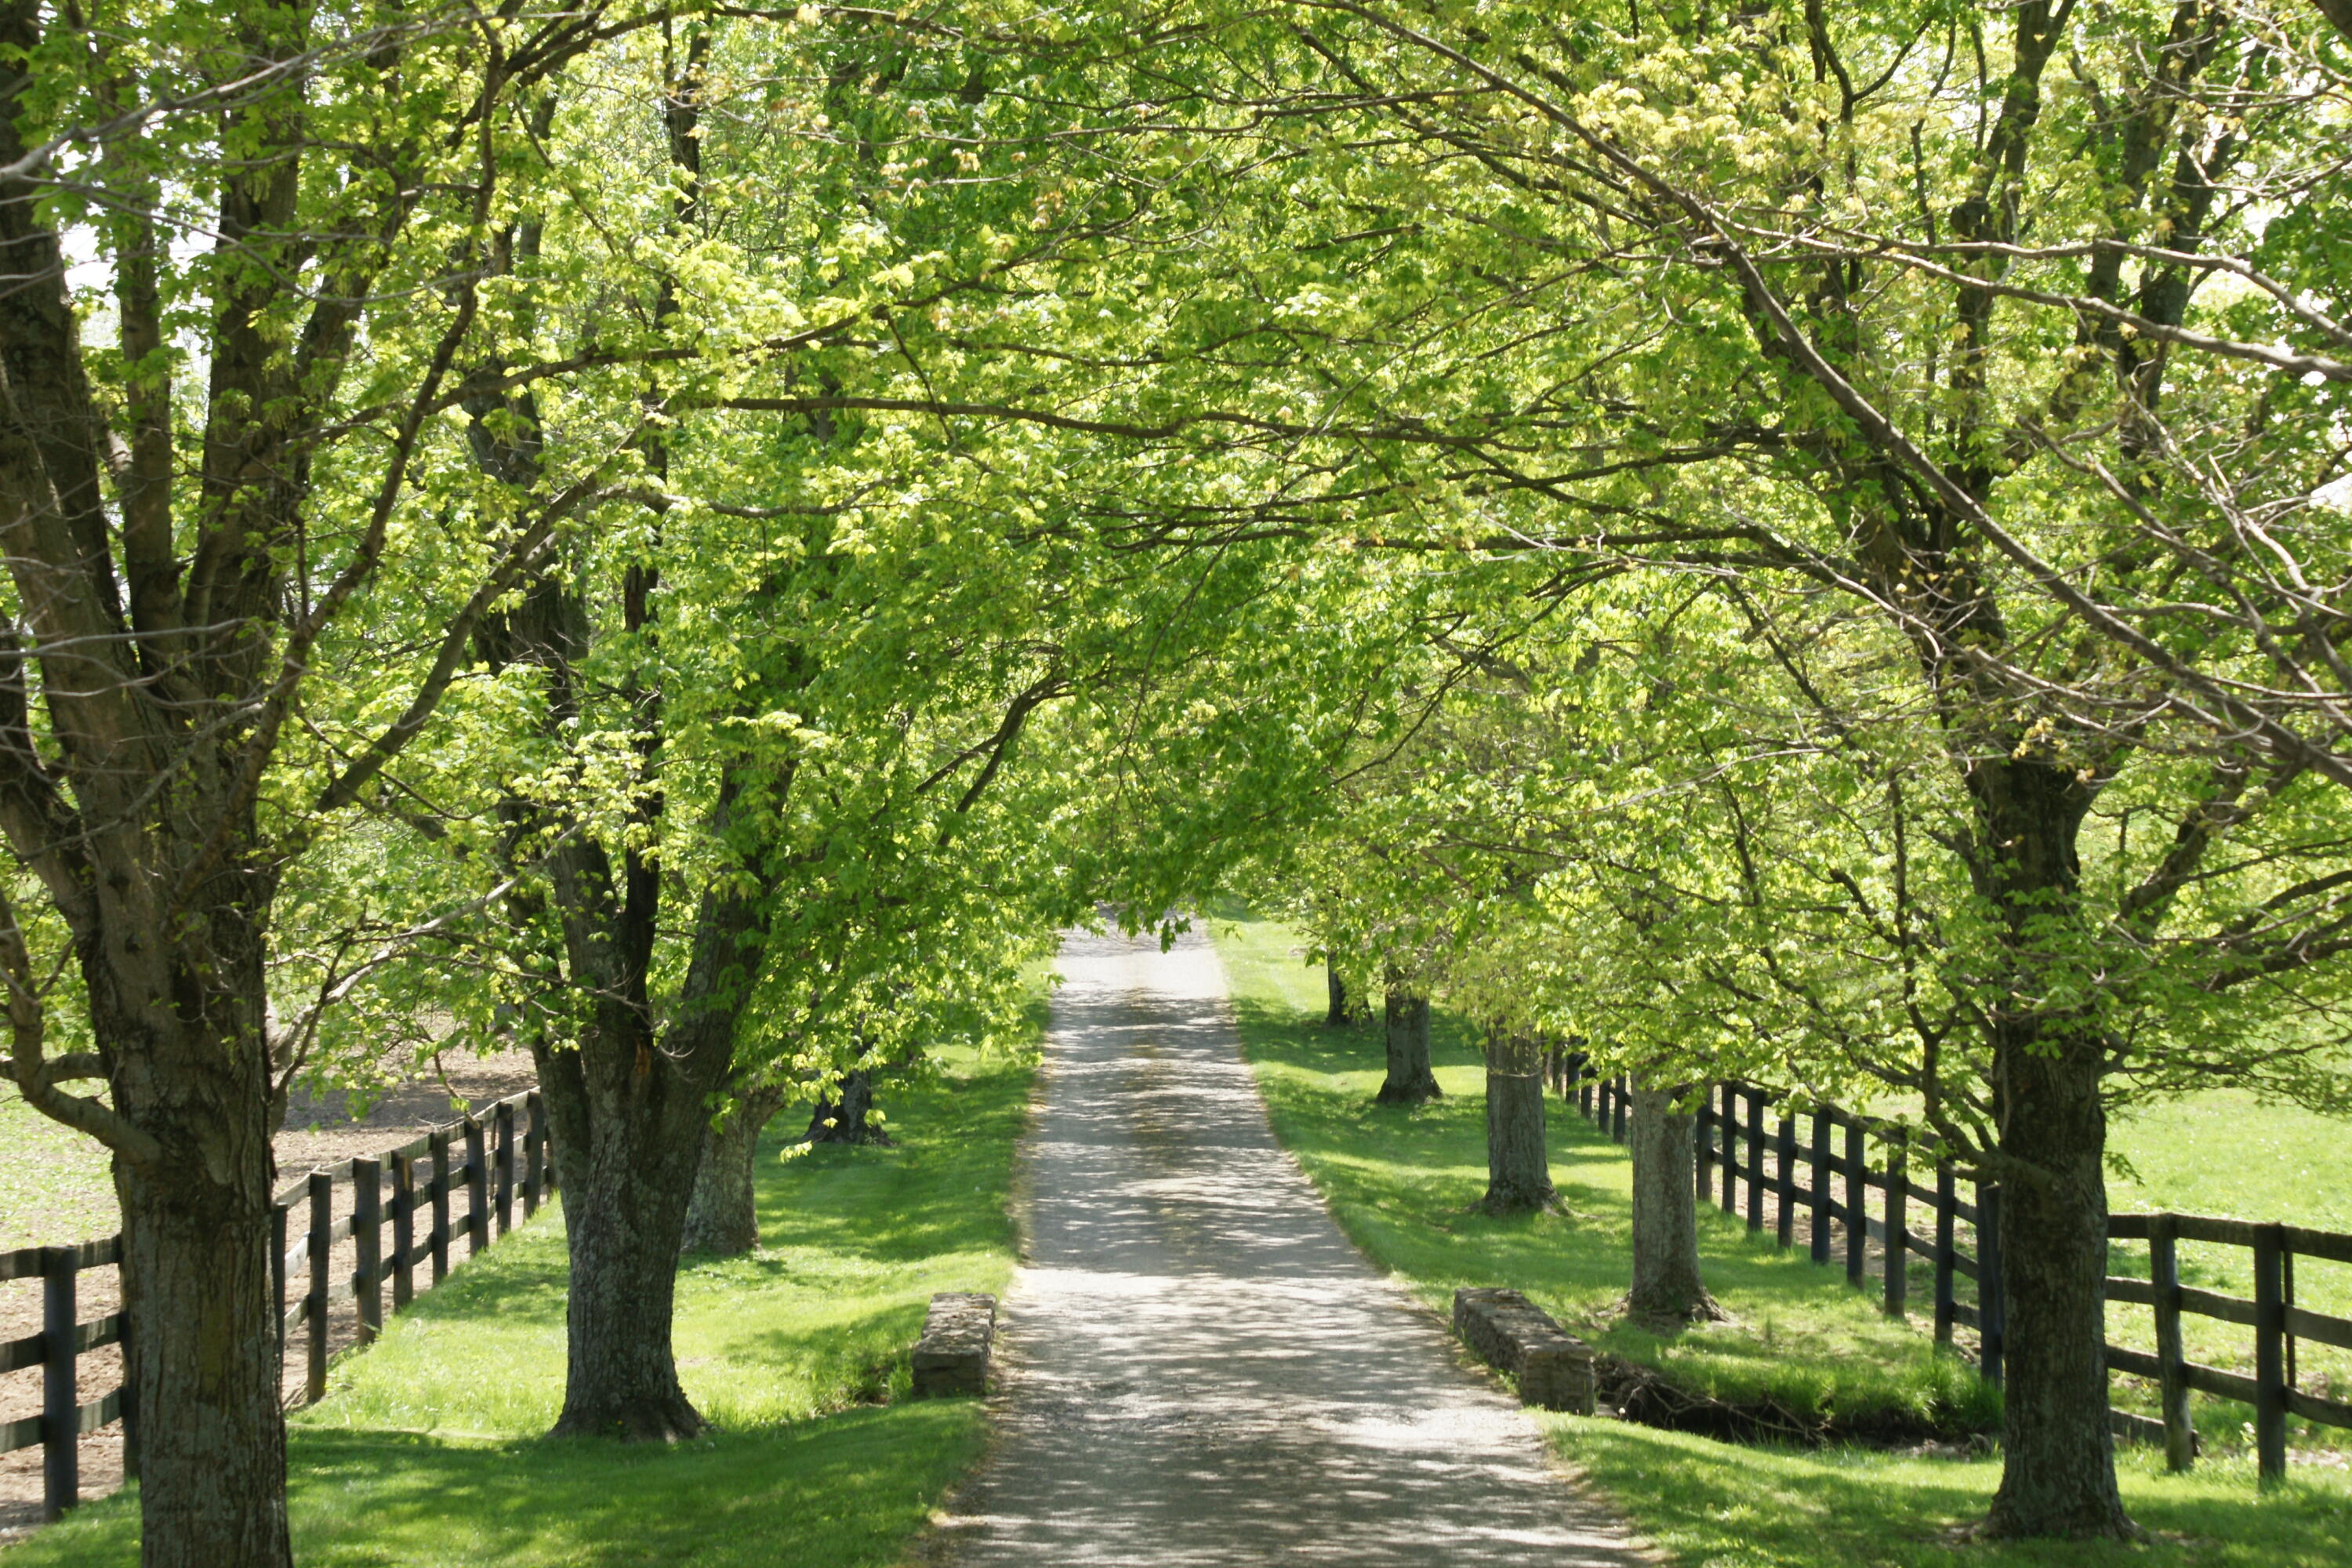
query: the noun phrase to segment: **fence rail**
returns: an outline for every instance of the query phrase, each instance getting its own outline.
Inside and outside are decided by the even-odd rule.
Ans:
[[[1949,1345],[1957,1325],[1978,1332],[1982,1375],[2000,1384],[2006,1361],[2005,1298],[2000,1260],[1999,1184],[1970,1182],[1974,1202],[1962,1200],[1954,1163],[1912,1143],[1901,1126],[1863,1119],[1831,1104],[1802,1104],[1754,1084],[1728,1080],[1706,1086],[1696,1117],[1696,1195],[1737,1217],[1744,1182],[1748,1229],[1760,1235],[1769,1217],[1778,1247],[1791,1247],[1797,1212],[1810,1214],[1809,1251],[1815,1264],[1843,1267],[1853,1287],[1866,1286],[1866,1244],[1877,1241],[1883,1252],[1882,1310],[1907,1318],[1908,1259],[1917,1256],[1931,1266],[1934,1337]],[[2284,1225],[2170,1214],[2110,1215],[2107,1240],[2148,1243],[2150,1278],[2108,1275],[2105,1300],[2153,1311],[2155,1353],[2110,1343],[2104,1348],[2109,1371],[2157,1384],[2161,1419],[2115,1413],[2124,1435],[2162,1441],[2173,1468],[2188,1468],[2198,1447],[2187,1397],[2193,1390],[2252,1406],[2259,1472],[2267,1483],[2285,1476],[2287,1418],[2352,1429],[2352,1404],[2305,1392],[2296,1385],[2295,1346],[2299,1339],[2352,1350],[2352,1321],[2294,1305],[2294,1258],[2352,1264],[2352,1236]],[[1631,1076],[1595,1077],[1582,1053],[1558,1052],[1551,1068],[1555,1089],[1605,1133],[1623,1142],[1631,1104]],[[2177,1247],[2183,1241],[2250,1250],[2255,1295],[2251,1300],[2180,1284]],[[2254,1331],[2252,1377],[2188,1360],[2179,1324],[2189,1315],[2244,1326]],[[1911,1229],[1913,1204],[1924,1205],[1928,1237]],[[1915,1155],[1932,1169],[1931,1185],[1913,1178]],[[1968,1226],[1975,1249],[1961,1248],[1959,1226]]]
[[[430,1264],[429,1289],[446,1279],[457,1242],[468,1258],[510,1230],[517,1196],[527,1219],[556,1186],[556,1169],[541,1097],[532,1090],[499,1101],[393,1150],[322,1166],[281,1189],[273,1199],[273,1285],[281,1368],[289,1333],[303,1329],[307,1356],[300,1404],[325,1394],[332,1306],[353,1301],[360,1345],[382,1332],[386,1284],[396,1311],[418,1294],[417,1268]],[[129,1352],[129,1316],[121,1310],[87,1322],[78,1321],[77,1278],[83,1271],[122,1264],[120,1235],[74,1247],[31,1247],[0,1254],[0,1281],[39,1278],[44,1286],[42,1331],[0,1343],[0,1375],[37,1366],[44,1372],[42,1413],[0,1425],[0,1454],[38,1445],[44,1448],[44,1511],[52,1520],[79,1500],[78,1438],[122,1421],[126,1475],[136,1476],[137,1413],[127,1381],[93,1402],[78,1403],[79,1357],[117,1343]],[[353,1268],[340,1274],[333,1268],[336,1245],[346,1239],[354,1243]],[[352,1189],[351,1213],[334,1215],[338,1187]],[[303,1233],[289,1247],[292,1215],[305,1207]],[[289,1303],[288,1283],[307,1274],[307,1287]],[[464,1194],[463,1212],[453,1211],[452,1197]],[[385,1226],[394,1231],[391,1248],[383,1246]]]

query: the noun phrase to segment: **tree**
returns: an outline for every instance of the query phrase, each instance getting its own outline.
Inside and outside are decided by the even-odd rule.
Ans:
[[[520,530],[461,521],[439,539],[410,531],[403,511],[433,419],[457,400],[457,367],[499,328],[478,287],[496,216],[513,198],[512,111],[551,70],[644,19],[598,5],[526,23],[417,16],[394,7],[135,5],[0,13],[8,62],[0,79],[0,239],[11,284],[1,300],[0,542],[10,577],[4,826],[16,862],[0,944],[10,989],[14,1076],[29,1103],[110,1148],[124,1217],[126,1301],[135,1331],[128,1377],[142,1416],[142,1561],[219,1568],[286,1563],[282,1429],[268,1295],[274,1081],[266,976],[270,910],[289,868],[427,724],[484,610],[540,561],[568,505]],[[319,671],[352,658],[374,597],[401,590],[430,602],[421,652],[373,671],[383,715],[352,752],[316,751],[302,719]],[[112,331],[84,335],[68,287],[68,256],[94,255],[110,292]],[[102,1078],[103,1100],[60,1087]],[[49,1054],[51,1030],[90,1047]]]

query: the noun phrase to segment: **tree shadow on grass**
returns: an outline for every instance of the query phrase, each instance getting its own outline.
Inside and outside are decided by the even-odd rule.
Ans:
[[[1958,1530],[1982,1518],[2000,1477],[1999,1460],[1919,1460],[1853,1450],[1811,1453],[1731,1447],[1693,1436],[1611,1423],[1550,1418],[1557,1444],[1602,1489],[1642,1498],[1644,1530],[1679,1561],[1746,1564],[1848,1563],[1879,1568],[2331,1568],[2352,1560],[2352,1491],[2340,1479],[2295,1482],[2269,1494],[2257,1493],[2249,1467],[2208,1467],[2181,1479],[2158,1475],[2145,1454],[2129,1457],[2121,1474],[2127,1508],[2151,1538],[2144,1543],[1983,1542],[1956,1539]]]
[[[327,1428],[297,1428],[289,1450],[289,1503],[297,1558],[306,1568],[619,1568],[659,1564],[753,1568],[791,1561],[798,1568],[860,1568],[892,1561],[945,1487],[967,1466],[981,1442],[981,1408],[972,1401],[946,1401],[848,1412],[823,1420],[660,1447],[567,1438],[504,1443]],[[137,1560],[136,1500],[127,1495],[90,1508],[9,1554],[10,1568],[94,1568]]]

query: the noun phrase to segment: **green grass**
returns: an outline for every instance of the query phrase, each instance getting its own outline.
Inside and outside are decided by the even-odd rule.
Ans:
[[[339,1361],[328,1399],[295,1418],[289,1436],[289,1503],[298,1561],[307,1568],[614,1568],[636,1564],[837,1568],[894,1562],[945,1488],[971,1463],[983,1436],[977,1401],[904,1402],[907,1352],[936,1289],[1001,1290],[1015,1257],[1008,1202],[1013,1143],[1022,1126],[1034,1054],[1016,1059],[958,1057],[937,1086],[882,1097],[898,1148],[814,1150],[782,1163],[772,1157],[800,1128],[789,1110],[772,1127],[759,1187],[763,1249],[747,1259],[689,1262],[679,1277],[677,1345],[685,1388],[719,1429],[706,1438],[661,1449],[542,1436],[562,1401],[564,1264],[560,1215],[550,1210],[458,1272],[395,1322],[377,1348]],[[136,1503],[127,1495],[92,1505],[5,1554],[10,1568],[91,1568],[136,1561]]]
[[[2319,1568],[2352,1561],[2352,1487],[2342,1473],[2305,1466],[2279,1490],[2257,1496],[2251,1464],[2239,1456],[2207,1461],[2188,1478],[2164,1476],[2147,1451],[2126,1451],[2121,1475],[2128,1507],[2155,1538],[2136,1547],[1954,1544],[1949,1532],[1982,1514],[2000,1477],[1998,1460],[1908,1458],[1852,1447],[1807,1451],[1727,1445],[1609,1420],[1543,1415],[1554,1446],[1681,1568],[2015,1568],[2132,1563],[2150,1568]],[[1213,928],[1233,986],[1237,1019],[1276,1128],[1359,1246],[1434,1307],[1459,1284],[1513,1284],[1569,1322],[1589,1328],[1625,1287],[1630,1226],[1630,1173],[1624,1153],[1570,1115],[1551,1118],[1552,1173],[1570,1213],[1497,1221],[1474,1212],[1485,1178],[1481,1074],[1466,1038],[1441,1017],[1434,1056],[1446,1100],[1406,1114],[1370,1106],[1381,1072],[1376,1031],[1323,1029],[1321,973],[1299,962],[1297,938],[1275,924],[1218,920]],[[1701,1256],[1711,1288],[1740,1321],[1665,1342],[1602,1321],[1595,1336],[1604,1346],[1727,1396],[1768,1393],[1792,1404],[1850,1413],[1879,1405],[1966,1406],[1985,1397],[1964,1367],[1877,1312],[1838,1275],[1748,1237],[1743,1226],[1711,1214],[1702,1222]]]
[[[1626,1152],[1578,1117],[1554,1112],[1549,1119],[1550,1172],[1566,1212],[1495,1219],[1475,1211],[1486,1182],[1482,1063],[1466,1037],[1441,1012],[1433,1030],[1433,1062],[1445,1098],[1409,1112],[1374,1106],[1383,1062],[1376,1028],[1333,1030],[1321,1026],[1321,975],[1291,955],[1297,942],[1278,925],[1216,922],[1242,1035],[1282,1140],[1297,1155],[1351,1237],[1435,1308],[1446,1309],[1456,1286],[1509,1283],[1604,1348],[1666,1372],[1680,1384],[1732,1401],[1769,1397],[1799,1413],[1854,1417],[1892,1410],[1962,1426],[1990,1424],[1998,1405],[1970,1370],[1910,1329],[1885,1319],[1839,1275],[1749,1236],[1743,1225],[1702,1210],[1701,1253],[1708,1286],[1737,1320],[1667,1341],[1606,1318],[1627,1287],[1631,1229],[1631,1166]]]
[[[66,1128],[30,1108],[13,1087],[0,1087],[0,1151],[5,1154],[6,1179],[0,1183],[0,1252],[28,1246],[78,1242],[111,1234],[119,1226],[108,1153],[98,1142]]]
[[[2109,1180],[2110,1207],[2119,1212],[2166,1211],[2286,1223],[2352,1233],[2352,1184],[2342,1176],[2352,1125],[2294,1107],[2266,1102],[2245,1091],[2219,1089],[2119,1118],[2110,1141],[2128,1165]],[[2244,1299],[2254,1293],[2249,1249],[2185,1242],[2179,1247],[2182,1282]],[[2183,1319],[2184,1346],[2194,1361],[2252,1373],[2254,1339],[2247,1328],[2189,1315]],[[2352,1319],[2352,1266],[2302,1258],[2295,1264],[2295,1305]],[[2352,1352],[2304,1341],[2298,1346],[2297,1383],[2305,1391],[2343,1399],[2352,1395]],[[2193,1414],[2201,1431],[2234,1440],[2252,1413],[2243,1405],[2198,1395]],[[2109,1338],[2137,1348],[2153,1349],[2153,1313],[2146,1308],[2115,1303],[2109,1310]],[[2352,1448],[2352,1432],[2295,1423],[2292,1443]],[[2117,1244],[2110,1268],[2116,1274],[2147,1278],[2146,1246]],[[2155,1391],[2135,1380],[2117,1380],[2117,1402],[2153,1413]]]

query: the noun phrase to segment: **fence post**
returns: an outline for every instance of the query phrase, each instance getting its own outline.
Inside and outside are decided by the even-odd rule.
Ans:
[[[1777,1131],[1778,1186],[1780,1196],[1775,1240],[1779,1247],[1786,1249],[1792,1244],[1795,1199],[1797,1194],[1795,1120],[1784,1114],[1780,1120]]]
[[[1748,1148],[1748,1232],[1754,1234],[1764,1228],[1764,1091],[1750,1083],[1740,1097],[1748,1100],[1748,1126],[1742,1139]]]
[[[530,1090],[526,1097],[527,1120],[525,1140],[526,1159],[523,1189],[524,1212],[527,1218],[534,1215],[542,1201],[545,1166],[546,1128],[543,1101],[538,1090]],[[1561,1053],[1555,1052],[1555,1060],[1561,1059]]]
[[[1979,1254],[1978,1306],[1980,1339],[1980,1364],[1982,1376],[1999,1387],[2003,1382],[2005,1368],[2005,1289],[2002,1278],[2000,1246],[2000,1192],[1998,1184],[1978,1184]]]
[[[1719,1122],[1721,1135],[1723,1184],[1721,1196],[1721,1208],[1726,1215],[1736,1216],[1738,1212],[1737,1195],[1740,1173],[1738,1150],[1739,1131],[1738,1089],[1733,1082],[1727,1080],[1721,1085],[1722,1110]]]
[[[2190,1415],[2180,1320],[2180,1293],[2177,1253],[2177,1218],[2168,1213],[2151,1216],[2149,1238],[2157,1357],[2159,1363],[2161,1415],[2164,1424],[2168,1469],[2183,1473],[2192,1467],[2197,1441]]]
[[[448,1245],[450,1234],[450,1189],[449,1141],[446,1130],[436,1130],[428,1135],[428,1156],[431,1169],[430,1190],[431,1231],[429,1240],[433,1286],[437,1287],[446,1279],[448,1270]]]
[[[494,1109],[496,1163],[496,1191],[495,1206],[498,1235],[502,1237],[511,1230],[515,1181],[514,1116],[512,1103],[501,1100]]]
[[[78,1249],[68,1246],[41,1248],[44,1331],[43,1377],[44,1516],[53,1521],[79,1502],[78,1453],[79,1426],[76,1282]]]
[[[380,1337],[383,1319],[381,1238],[382,1215],[382,1171],[379,1160],[362,1157],[350,1162],[354,1192],[353,1229],[355,1261],[353,1279],[358,1344],[368,1345]]]
[[[332,1178],[323,1171],[315,1171],[308,1177],[310,1272],[310,1289],[304,1304],[307,1343],[305,1403],[315,1402],[324,1396],[326,1386],[331,1234]]]
[[[286,1343],[286,1306],[287,1269],[286,1258],[289,1225],[289,1209],[287,1204],[272,1202],[272,1255],[271,1266],[272,1297],[275,1303],[274,1325],[278,1363],[282,1381]]]
[[[2284,1226],[2273,1224],[2256,1226],[2253,1252],[2255,1280],[2255,1419],[2259,1477],[2262,1486],[2274,1485],[2285,1477],[2285,1384],[2284,1363],[2284,1309],[2283,1285]]]
[[[1844,1124],[1846,1196],[1846,1268],[1850,1285],[1859,1289],[1864,1279],[1867,1235],[1867,1173],[1864,1160],[1864,1131],[1859,1123],[1849,1117]]]
[[[1955,1229],[1957,1203],[1953,1168],[1948,1157],[1938,1157],[1936,1168],[1935,1235],[1934,1333],[1937,1344],[1950,1346],[1956,1320],[1955,1304]]]
[[[1888,1140],[1885,1202],[1885,1246],[1884,1314],[1900,1320],[1906,1316],[1907,1279],[1907,1131],[1897,1128]]]
[[[478,1254],[489,1244],[488,1193],[488,1156],[483,1126],[478,1118],[469,1113],[463,1121],[466,1150],[465,1170],[468,1197],[468,1258]]]
[[[1707,1206],[1713,1200],[1713,1185],[1715,1153],[1713,1139],[1715,1117],[1712,1085],[1703,1088],[1702,1097],[1696,1111],[1694,1130],[1695,1150],[1696,1199],[1699,1206]]]
[[[1832,1164],[1830,1151],[1830,1118],[1826,1107],[1817,1107],[1814,1111],[1811,1150],[1811,1257],[1814,1263],[1826,1266],[1832,1258],[1832,1231],[1828,1214],[1831,1199]]]
[[[391,1261],[394,1310],[398,1311],[410,1305],[414,1298],[415,1231],[414,1225],[415,1199],[414,1155],[403,1151],[389,1155],[393,1178],[392,1212],[394,1250]]]

